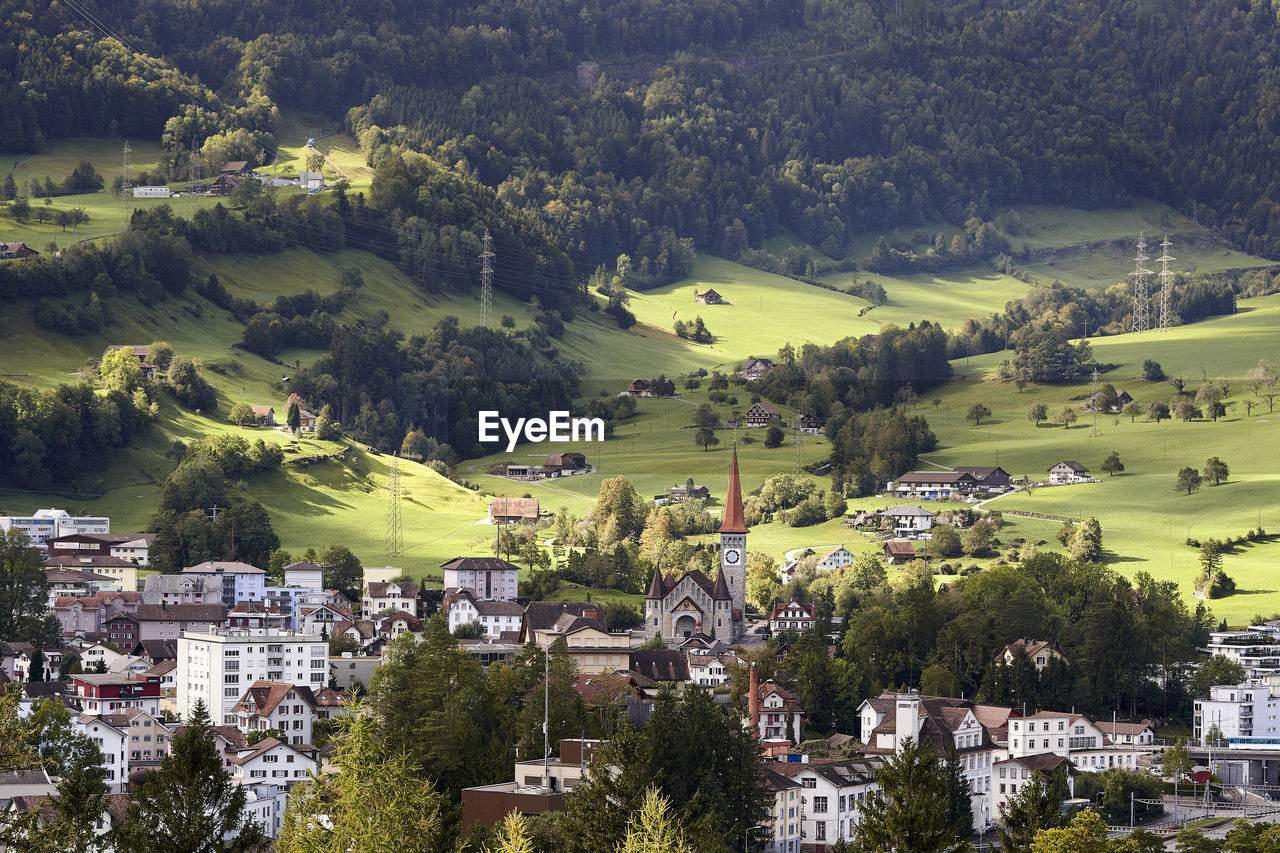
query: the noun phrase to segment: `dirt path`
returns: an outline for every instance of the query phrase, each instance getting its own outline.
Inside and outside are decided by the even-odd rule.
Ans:
[[[343,170],[326,155],[318,149],[313,146],[307,146],[304,150],[316,153],[324,160],[325,164],[335,172],[341,180],[349,180]]]

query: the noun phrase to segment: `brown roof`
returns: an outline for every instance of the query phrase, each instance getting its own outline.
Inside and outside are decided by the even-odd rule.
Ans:
[[[732,457],[726,496],[726,501],[723,519],[718,532],[723,533],[747,534],[747,529],[745,524],[737,457],[735,447]]]
[[[755,410],[759,410],[770,416],[776,416],[780,414],[776,408],[767,401],[762,400],[755,403],[748,409],[747,414],[750,415]]]
[[[172,660],[163,660],[156,664],[142,674],[145,676],[163,676],[176,669],[177,667],[176,661]]]
[[[55,600],[54,609],[65,609],[76,603],[80,604],[82,608],[91,609],[97,608],[119,598],[124,604],[132,604],[139,603],[141,599],[141,594],[137,592],[114,591],[108,591],[89,596],[58,596]]]
[[[224,173],[244,171],[248,165],[248,161],[227,161],[220,171]]]
[[[338,707],[344,705],[347,699],[346,694],[342,691],[337,690],[333,688],[326,687],[318,691],[314,694],[315,704],[324,707]]]
[[[629,652],[629,669],[657,682],[687,682],[690,678],[687,658],[680,651],[671,649],[636,649]]]
[[[1124,735],[1136,736],[1152,728],[1151,724],[1147,723],[1109,722],[1099,722],[1094,724],[1105,733],[1114,737]]]
[[[1066,763],[1069,775],[1079,775],[1073,763],[1066,758],[1053,753],[1042,753],[1033,755],[1009,758],[999,763],[1014,762],[1020,764],[1034,772],[1040,772],[1046,775],[1053,773],[1061,764]]]
[[[47,557],[44,561],[45,567],[84,568],[91,568],[95,567],[110,568],[137,567],[134,563],[125,559],[104,554],[74,554],[61,553]]]
[[[781,612],[794,606],[799,607],[805,614],[805,618],[814,619],[814,605],[808,604],[793,600],[785,603],[780,602],[775,604],[768,618],[771,620],[779,618]]]
[[[387,597],[388,587],[394,585],[399,586],[403,597],[416,598],[418,591],[418,587],[416,583],[409,581],[403,582],[370,582],[367,587],[368,594],[370,598],[380,598]]]
[[[1073,471],[1077,473],[1087,473],[1088,469],[1080,463],[1072,460],[1062,460],[1054,466],[1055,468],[1061,465],[1065,465]],[[1047,470],[1052,470],[1052,468]]]
[[[914,557],[916,553],[914,546],[909,540],[894,539],[896,540],[890,540],[885,543],[885,548],[888,553],[893,556],[907,556]]]
[[[899,476],[895,481],[900,483],[904,482],[911,483],[916,482],[934,484],[952,484],[962,482],[969,482],[976,483],[976,479],[971,474],[957,471],[948,472],[938,471],[911,471]]]
[[[538,517],[540,507],[538,498],[507,498],[499,497],[492,501],[490,507],[490,515],[507,517],[514,516],[533,519]]]
[[[255,746],[251,748],[246,746],[242,750],[251,750],[242,755],[238,755],[232,759],[233,764],[242,765],[263,754],[277,747],[281,746],[303,754],[308,754],[308,750],[303,750],[271,736],[261,741]]]
[[[518,570],[517,566],[505,560],[487,557],[456,557],[441,565],[441,569],[453,569],[471,571]]]
[[[763,358],[751,357],[743,364],[742,371],[745,372],[755,366],[762,366],[769,370],[777,365],[769,359]]]
[[[61,566],[46,566],[46,582],[53,583],[76,582],[115,582],[115,578],[92,572]]]
[[[211,573],[265,574],[264,570],[243,562],[235,561],[206,561],[193,566],[184,567],[183,573],[198,573],[202,574]]]
[[[310,687],[296,686],[290,683],[259,680],[248,688],[233,708],[233,711],[250,711],[258,714],[269,715],[291,691],[295,691],[301,700],[314,710],[316,703]]]
[[[576,617],[594,614],[595,618],[603,619],[603,608],[596,602],[532,602],[525,608],[522,634],[538,630],[547,630],[555,627],[558,620],[566,613]],[[530,635],[527,639],[533,639]]]

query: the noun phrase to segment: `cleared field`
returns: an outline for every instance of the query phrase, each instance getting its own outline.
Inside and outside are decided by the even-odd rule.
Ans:
[[[989,379],[1005,352],[956,363],[958,378],[924,398],[941,400],[936,412],[927,403],[923,408],[943,447],[929,459],[942,464],[999,464],[1013,474],[1044,478],[1048,467],[1065,458],[1080,461],[1101,478],[1101,483],[1035,490],[1031,495],[1019,493],[992,503],[990,509],[1015,509],[1076,517],[1097,516],[1104,526],[1104,547],[1117,569],[1128,574],[1143,570],[1158,578],[1178,581],[1189,598],[1199,566],[1197,551],[1183,544],[1187,538],[1236,537],[1259,527],[1280,532],[1280,414],[1268,413],[1265,404],[1246,417],[1244,402],[1250,394],[1243,375],[1261,359],[1280,360],[1280,297],[1240,301],[1241,313],[1171,330],[1091,340],[1097,360],[1118,365],[1103,378],[1133,395],[1144,408],[1152,399],[1170,400],[1174,391],[1168,383],[1144,383],[1139,378],[1144,358],[1158,361],[1169,376],[1183,376],[1194,390],[1202,374],[1230,379],[1232,411],[1221,421],[1165,421],[1158,424],[1111,415],[1099,418],[1099,435],[1094,437],[1091,418],[1084,416],[1073,428],[1033,424],[1024,418],[1032,402],[1047,402],[1051,414],[1069,404],[1079,412],[1089,384],[1026,388],[1023,393]],[[1238,582],[1238,593],[1209,603],[1214,613],[1234,624],[1280,611],[1280,577],[1273,568],[1280,555],[1280,543],[1252,546],[1224,556],[1224,569]],[[1231,467],[1231,479],[1219,486],[1208,485],[1189,496],[1173,490],[1177,471],[1186,466],[1201,468],[1208,457],[1217,455]],[[1114,449],[1127,468],[1123,474],[1110,478],[1098,470],[1103,459]],[[994,415],[977,428],[963,418],[972,403],[984,403]]]

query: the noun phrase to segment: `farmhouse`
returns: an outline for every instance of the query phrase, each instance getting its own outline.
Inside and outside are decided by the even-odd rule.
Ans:
[[[1118,412],[1122,410],[1124,406],[1134,401],[1134,399],[1125,389],[1118,392],[1115,402],[1110,407],[1110,412]]]
[[[308,190],[320,190],[324,185],[322,173],[303,170],[299,172],[299,184],[301,188]]]
[[[297,404],[299,411],[299,432],[314,432],[317,419],[316,415],[306,409],[304,401],[297,394],[291,394],[286,402],[286,411],[289,404]]]
[[[169,198],[173,195],[169,186],[136,186],[132,188],[132,193],[134,198]]]
[[[703,486],[695,485],[690,489],[687,484],[678,484],[672,486],[669,490],[671,500],[680,501],[693,499],[700,500],[705,500],[710,498],[710,492],[708,487],[704,485]]]
[[[713,305],[726,303],[724,298],[717,292],[713,289],[709,288],[695,293],[695,303]]]
[[[977,482],[978,488],[985,491],[996,492],[1003,491],[1011,486],[1012,476],[1000,466],[956,466],[955,471],[959,473],[966,473],[972,476]]]
[[[1050,485],[1070,484],[1088,482],[1092,480],[1088,475],[1088,469],[1078,462],[1070,460],[1064,460],[1049,468],[1049,481]]]
[[[40,253],[36,250],[29,247],[23,242],[2,242],[0,245],[0,259],[12,259],[38,256]]]
[[[653,389],[653,382],[649,379],[635,379],[630,384],[624,393],[626,396],[637,397],[650,397],[654,396]]]
[[[1038,672],[1042,672],[1049,660],[1055,658],[1065,663],[1069,661],[1058,644],[1026,638],[1018,640],[1006,646],[997,656],[997,660],[1003,662],[1006,666],[1011,665],[1016,657],[1020,654],[1025,654],[1030,660]]]
[[[945,500],[977,490],[978,482],[973,475],[963,472],[924,472],[912,471],[901,475],[897,480],[889,482],[887,491],[892,494],[929,500]]]
[[[752,405],[747,411],[745,416],[748,426],[755,427],[759,427],[768,426],[771,420],[780,418],[780,414],[776,408],[769,403],[762,400]]]
[[[912,543],[905,539],[893,539],[884,543],[884,557],[890,565],[900,565],[913,561],[916,557],[915,549]]]
[[[819,559],[816,565],[817,570],[827,571],[843,567],[849,565],[853,559],[853,554],[842,544],[831,549]]]
[[[757,381],[762,378],[768,371],[777,365],[767,358],[753,358],[748,359],[742,366],[741,371],[743,378],[749,381]]]
[[[153,379],[157,367],[146,362],[149,347],[146,345],[120,345],[116,344],[107,346],[103,353],[104,357],[111,352],[124,349],[128,349],[132,351],[135,357],[139,359],[141,369],[145,379]]]
[[[247,161],[229,161],[224,164],[220,171],[220,175],[225,176],[247,177],[252,176],[253,172]]]
[[[250,408],[259,422],[267,426],[275,426],[275,412],[274,407],[268,406],[251,406]]]
[[[804,414],[799,417],[798,422],[798,428],[799,432],[809,435],[817,435],[821,434],[823,427],[822,422],[817,418],[809,414]]]
[[[577,452],[569,452],[549,455],[543,465],[543,469],[548,475],[553,476],[558,473],[574,473],[586,470],[588,467],[585,455]]]
[[[934,514],[916,506],[900,506],[887,509],[883,514],[893,520],[895,536],[903,537],[911,537],[930,530],[933,525]]]
[[[535,498],[495,498],[491,503],[489,509],[489,524],[520,524],[536,522],[540,511],[539,499]]]

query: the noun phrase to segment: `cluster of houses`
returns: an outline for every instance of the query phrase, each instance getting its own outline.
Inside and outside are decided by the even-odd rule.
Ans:
[[[246,180],[257,180],[268,186],[275,187],[299,187],[310,192],[316,192],[325,188],[324,178],[320,172],[300,171],[297,178],[283,178],[256,173],[248,161],[228,161],[220,168],[218,176],[206,186],[193,191],[200,195],[213,196],[229,195]],[[131,187],[133,198],[163,198],[180,197],[183,193],[175,192],[169,185],[143,185]]]
[[[1000,466],[956,466],[953,470],[909,471],[886,484],[886,493],[892,496],[929,501],[974,500],[1006,492],[1019,483]],[[1075,460],[1063,460],[1048,469],[1045,483],[1049,485],[1068,485],[1096,481],[1085,466]]]
[[[490,467],[487,472],[492,475],[519,480],[533,480],[548,479],[592,473],[596,470],[594,466],[589,464],[584,454],[576,452],[567,452],[548,455],[543,463],[539,465],[515,462],[498,463]]]

